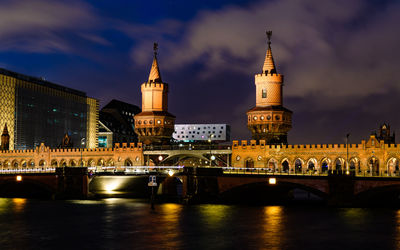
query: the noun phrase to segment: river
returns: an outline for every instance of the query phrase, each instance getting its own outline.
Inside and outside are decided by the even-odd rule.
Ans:
[[[226,205],[183,205],[171,203],[157,204],[153,212],[147,200],[127,199],[75,200],[39,200],[19,198],[0,198],[0,249],[342,249],[400,249],[400,210],[391,208],[334,208],[322,206],[260,206]]]

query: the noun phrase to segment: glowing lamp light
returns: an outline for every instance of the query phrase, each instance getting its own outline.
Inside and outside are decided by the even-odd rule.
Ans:
[[[175,173],[171,170],[169,170],[168,173],[169,176],[173,176],[174,174]]]
[[[274,185],[276,184],[276,178],[269,178],[269,184]]]
[[[213,154],[211,157],[211,160],[215,160],[216,158]]]
[[[350,173],[347,169],[346,174],[347,175],[351,174]]]
[[[163,159],[164,158],[160,155],[158,158],[159,161],[162,161]]]
[[[18,182],[22,181],[22,176],[21,175],[17,175],[16,178],[17,183]]]

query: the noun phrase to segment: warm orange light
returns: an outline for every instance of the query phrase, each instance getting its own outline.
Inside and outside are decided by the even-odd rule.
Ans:
[[[276,184],[276,178],[269,178],[269,184],[274,185]]]
[[[21,175],[17,175],[16,177],[16,181],[20,182],[21,180],[22,182],[22,176]]]

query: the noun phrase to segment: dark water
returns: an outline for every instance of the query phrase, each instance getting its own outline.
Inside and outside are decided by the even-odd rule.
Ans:
[[[400,249],[400,210],[393,209],[359,208],[337,208],[297,206],[252,206],[214,205],[199,205],[187,206],[176,204],[157,204],[155,211],[151,211],[149,204],[145,201],[130,199],[120,199],[56,201],[49,201],[12,198],[0,198],[0,249],[344,249]]]

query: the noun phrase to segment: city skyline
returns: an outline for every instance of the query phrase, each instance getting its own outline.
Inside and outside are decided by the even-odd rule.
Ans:
[[[356,143],[365,138],[383,122],[389,123],[393,131],[398,131],[400,120],[396,115],[396,108],[399,104],[400,91],[395,74],[400,58],[395,48],[400,35],[395,32],[395,25],[399,20],[400,5],[393,1],[385,1],[379,5],[371,1],[333,1],[329,5],[315,1],[299,2],[288,0],[278,2],[272,1],[204,1],[187,5],[182,1],[161,1],[155,6],[145,3],[131,3],[99,1],[41,1],[33,3],[26,1],[0,3],[3,25],[0,29],[0,67],[25,74],[41,77],[58,84],[83,91],[99,100],[102,107],[112,99],[117,99],[140,106],[141,100],[140,86],[147,78],[151,67],[153,42],[158,42],[160,71],[164,81],[169,84],[169,111],[177,116],[176,123],[226,123],[231,125],[233,140],[251,138],[246,123],[246,111],[255,105],[254,74],[260,73],[267,46],[265,32],[266,28],[273,30],[272,48],[279,73],[285,75],[284,105],[293,111],[293,127],[288,136],[288,144],[300,144],[343,143],[347,133],[351,133],[350,142]]]

